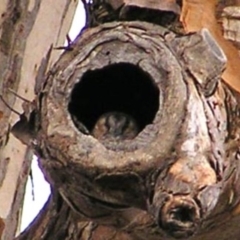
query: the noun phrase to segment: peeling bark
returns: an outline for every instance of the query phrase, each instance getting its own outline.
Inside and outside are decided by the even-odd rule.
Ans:
[[[134,239],[170,239],[174,238],[189,239],[209,239],[213,231],[219,239],[226,239],[226,235],[218,235],[219,226],[225,222],[215,221],[222,215],[229,219],[240,200],[236,185],[239,180],[237,172],[238,164],[236,156],[238,149],[236,142],[239,122],[238,105],[239,97],[219,80],[227,58],[207,30],[186,36],[180,37],[158,26],[140,22],[128,23],[123,22],[103,25],[97,28],[85,31],[83,35],[72,44],[72,51],[64,53],[46,78],[43,88],[36,99],[34,113],[37,120],[34,122],[35,136],[32,140],[33,146],[39,155],[42,168],[49,180],[80,221],[93,221],[96,226],[105,225],[108,230],[107,237],[111,238],[110,229],[114,228],[121,234],[125,234]],[[134,139],[121,141],[103,141],[92,135],[92,129],[101,115],[114,110],[123,112],[132,116],[140,126],[140,131]],[[150,105],[144,109],[145,99],[150,100]],[[230,232],[238,235],[238,229],[234,228]],[[206,60],[199,63],[200,55]],[[57,236],[57,229],[51,236]]]
[[[90,10],[90,26],[100,26],[93,29],[88,29],[71,45],[45,77],[43,77],[50,58],[46,57],[39,68],[36,87],[36,98],[23,106],[24,112],[12,131],[21,141],[34,149],[39,158],[39,162],[46,177],[54,190],[52,195],[41,212],[29,228],[16,239],[91,239],[95,240],[104,239],[140,239],[184,239],[195,240],[206,239],[236,239],[239,235],[239,159],[239,94],[222,82],[220,77],[227,58],[207,30],[181,37],[161,27],[142,22],[121,22],[99,25],[105,22],[121,19],[132,20],[131,13],[138,12],[138,8],[128,8],[129,12],[121,11],[117,8],[110,9],[111,14],[103,14],[101,6],[109,7],[103,3]],[[99,138],[93,130],[103,116],[110,116],[112,112],[122,113],[137,122],[138,128],[137,136],[132,139]],[[162,25],[162,20],[169,26],[169,21],[158,18],[151,22]],[[135,6],[143,2],[146,7],[146,1],[134,1]],[[141,20],[148,20],[150,11]],[[118,123],[111,123],[113,127],[119,127]],[[50,44],[46,51],[51,52]],[[170,26],[174,21],[170,17]],[[0,223],[0,231],[4,224]],[[131,1],[125,1],[126,6]],[[164,1],[172,3],[176,1]],[[7,157],[5,163],[9,162]]]
[[[57,4],[53,1],[42,1],[38,0],[34,1],[9,1],[0,1],[0,73],[1,77],[0,86],[1,95],[0,104],[0,110],[1,114],[0,123],[0,144],[1,148],[0,157],[0,164],[1,168],[0,173],[0,217],[4,223],[1,226],[1,239],[8,240],[12,240],[18,230],[21,216],[22,205],[25,189],[25,185],[27,180],[32,158],[32,151],[29,152],[24,145],[10,134],[10,128],[19,116],[15,112],[23,112],[22,106],[23,100],[16,96],[16,94],[30,101],[35,97],[34,88],[36,75],[40,68],[41,62],[44,58],[51,45],[62,45],[65,39],[66,34],[70,26],[76,5],[76,2],[62,1]],[[47,65],[47,70],[58,57],[60,53],[59,50],[51,53],[51,57]]]

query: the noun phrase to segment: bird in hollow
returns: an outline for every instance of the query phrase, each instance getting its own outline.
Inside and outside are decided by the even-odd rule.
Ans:
[[[100,116],[96,122],[91,133],[96,138],[100,140],[115,141],[127,140],[132,139],[137,136],[139,132],[139,128],[137,123],[133,117],[132,117],[128,114],[120,112],[107,112]]]

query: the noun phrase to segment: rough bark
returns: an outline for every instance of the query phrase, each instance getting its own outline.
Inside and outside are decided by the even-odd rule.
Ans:
[[[23,233],[17,239],[147,239],[174,239],[178,238],[195,240],[206,239],[236,239],[239,235],[239,148],[237,143],[239,138],[239,94],[219,80],[226,60],[224,54],[206,30],[192,35],[180,37],[158,26],[141,22],[131,23],[124,22],[104,25],[85,31],[82,36],[70,46],[45,78],[38,77],[37,97],[27,107],[19,122],[14,126],[13,131],[20,140],[33,148],[38,155],[42,170],[54,189],[54,193],[32,225]],[[131,140],[119,141],[100,140],[95,137],[92,130],[102,114],[113,110],[129,114],[136,119],[140,128],[138,136]],[[120,18],[129,20],[131,13],[136,13],[134,19],[140,17],[138,8],[124,8],[128,11],[111,10],[109,15],[104,14],[92,5],[89,25],[94,26]],[[169,22],[173,24],[173,17],[167,20],[157,17],[152,22],[169,27]],[[142,18],[146,21],[152,13],[148,11]],[[116,85],[121,94],[116,98]],[[135,1],[136,5],[147,2]],[[123,1],[127,5],[131,1]]]
[[[60,54],[60,51],[53,51],[48,63],[45,58],[51,46],[58,46],[63,44],[71,22],[77,2],[61,1],[57,4],[53,1],[11,1],[0,1],[0,13],[1,17],[0,22],[0,73],[1,77],[0,84],[1,95],[0,106],[1,117],[0,122],[0,126],[1,130],[0,135],[1,142],[0,163],[0,211],[1,225],[4,229],[0,239],[9,240],[13,239],[20,224],[21,212],[26,183],[31,163],[32,155],[32,150],[28,149],[18,140],[9,133],[10,126],[15,122],[18,116],[12,109],[21,113],[23,100],[17,97],[15,93],[32,102],[35,95],[34,91],[35,79],[37,74],[44,74],[43,69],[44,63],[48,69]]]
[[[34,108],[30,115],[34,115],[34,121],[30,120],[28,124],[34,133],[30,142],[39,155],[41,165],[50,182],[75,214],[80,222],[92,220],[94,224],[92,235],[96,234],[95,229],[102,229],[102,224],[107,225],[106,239],[114,237],[110,234],[112,228],[116,229],[115,240],[122,234],[129,234],[125,238],[142,239],[171,239],[175,238],[192,239],[209,239],[215,236],[223,240],[240,233],[234,222],[238,220],[237,207],[239,201],[238,184],[238,149],[237,145],[239,117],[237,112],[239,99],[238,95],[221,82],[220,78],[226,59],[224,54],[207,30],[191,35],[180,37],[158,26],[140,22],[104,24],[97,28],[88,30],[71,46],[72,51],[64,53],[44,81],[43,87],[32,106]],[[141,126],[138,136],[132,140],[118,142],[110,141],[101,141],[90,135],[98,118],[103,113],[113,110],[131,114]],[[52,238],[56,238],[64,229],[48,227]],[[226,218],[232,221],[232,225],[224,233],[220,233]],[[31,231],[25,233],[20,239],[31,239]],[[144,109],[145,99],[150,103]],[[47,240],[50,236],[40,235]],[[83,234],[79,239],[86,239]],[[76,126],[76,121],[81,124]],[[98,240],[100,235],[95,235]],[[121,93],[116,97],[117,92]],[[75,239],[79,237],[77,233]]]

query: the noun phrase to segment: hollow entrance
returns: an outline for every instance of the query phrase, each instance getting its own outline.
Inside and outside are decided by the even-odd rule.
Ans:
[[[97,120],[102,114],[113,111],[122,112],[130,115],[138,122],[140,132],[147,124],[151,124],[159,107],[159,90],[149,75],[140,68],[132,64],[124,63],[120,63],[107,66],[100,69],[88,71],[84,73],[81,79],[74,87],[68,109],[71,115],[75,116],[80,122],[86,126],[89,131],[92,130]]]

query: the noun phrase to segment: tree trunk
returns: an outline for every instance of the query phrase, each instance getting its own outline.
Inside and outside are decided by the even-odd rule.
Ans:
[[[204,30],[194,34],[180,36],[159,26],[159,24],[182,33],[175,16],[179,9],[174,0],[168,5],[154,4],[145,12],[146,1],[110,1],[106,4],[94,1],[92,5],[85,7],[88,11],[88,26],[99,26],[85,31],[72,43],[44,78],[42,70],[37,76],[35,100],[24,105],[24,112],[11,131],[24,143],[33,149],[38,156],[41,168],[54,190],[46,205],[28,229],[16,239],[151,239],[185,239],[198,240],[238,238],[240,232],[238,227],[239,217],[239,149],[238,145],[239,107],[239,94],[220,79],[226,62],[225,54],[208,31]],[[141,20],[145,21],[106,23],[117,19],[125,20]],[[159,10],[171,10],[174,15],[165,12],[159,17]]]
[[[1,16],[0,25],[1,32],[0,51],[1,99],[0,104],[1,116],[0,123],[1,129],[1,134],[0,187],[0,208],[1,228],[3,231],[1,239],[12,240],[15,235],[20,223],[25,186],[30,168],[32,156],[32,151],[9,133],[10,127],[18,118],[17,114],[12,109],[22,113],[22,104],[24,101],[16,96],[16,94],[23,97],[31,102],[35,95],[34,91],[35,79],[38,74],[44,74],[44,64],[48,69],[54,63],[60,54],[60,51],[52,51],[47,63],[45,58],[47,53],[51,47],[51,45],[56,46],[63,45],[67,33],[70,27],[76,6],[77,2],[69,1],[62,1],[57,4],[53,1],[44,0],[40,1],[14,1],[0,1],[0,12]]]

